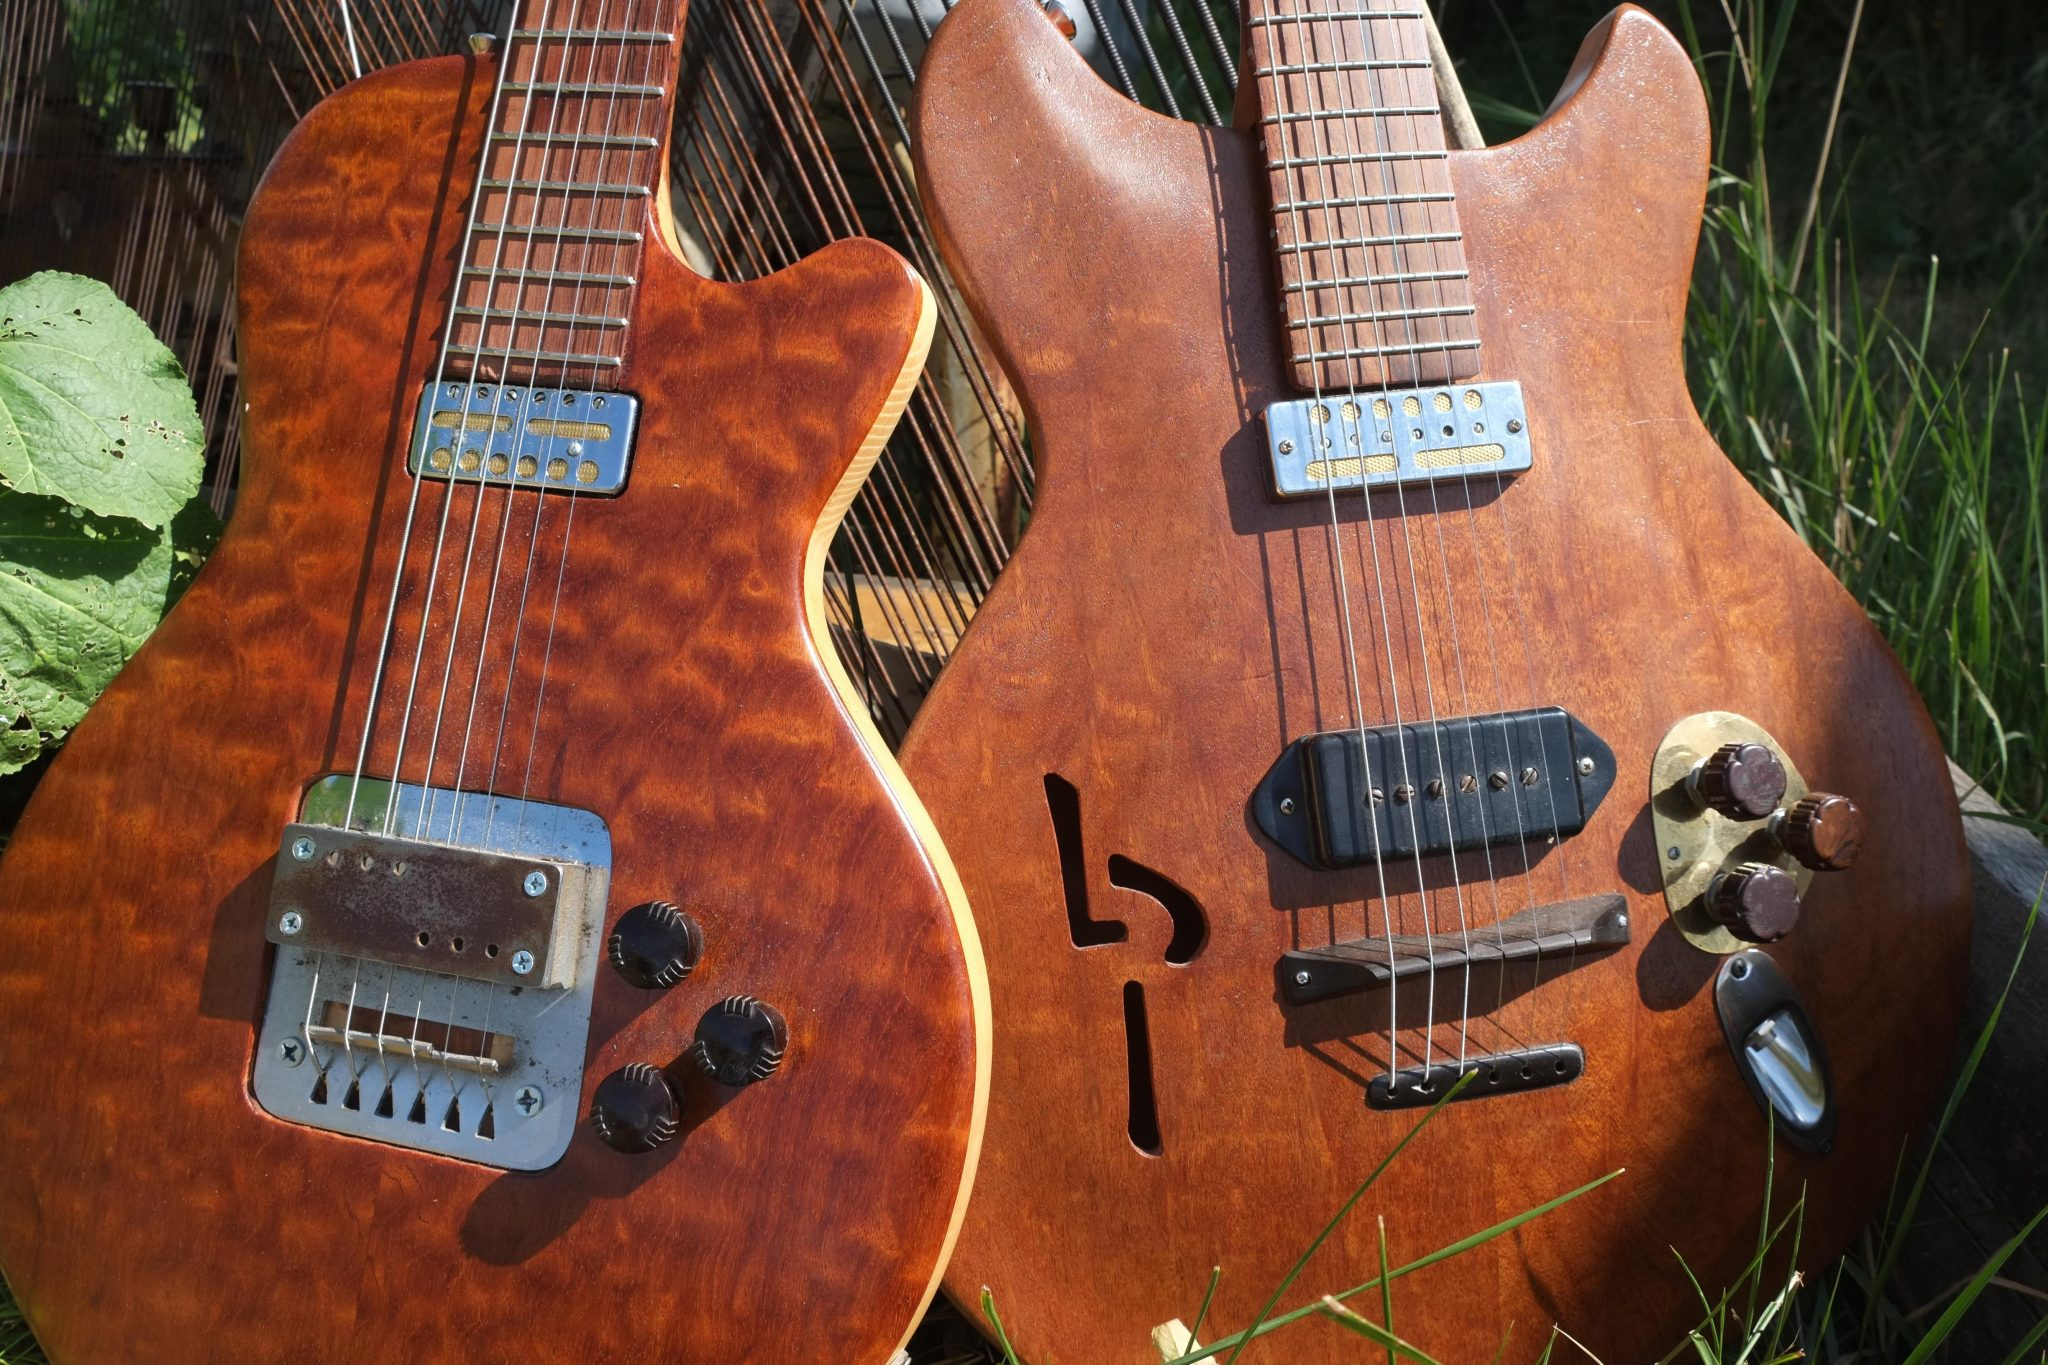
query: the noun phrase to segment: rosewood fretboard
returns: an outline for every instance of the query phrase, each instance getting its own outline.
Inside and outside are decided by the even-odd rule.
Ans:
[[[483,187],[473,219],[456,304],[448,362],[451,375],[607,388],[624,355],[649,218],[646,210],[661,174],[678,61],[680,0],[522,0],[500,62],[500,84],[482,163]]]
[[[1250,0],[1247,17],[1269,173],[1288,350],[1297,387],[1324,392],[1425,384],[1469,377],[1478,372],[1478,343],[1442,123],[1419,0]]]

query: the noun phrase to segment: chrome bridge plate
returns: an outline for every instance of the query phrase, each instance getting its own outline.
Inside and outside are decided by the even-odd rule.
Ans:
[[[407,469],[417,476],[595,495],[615,495],[624,488],[637,426],[638,399],[619,393],[444,381],[422,391]]]
[[[578,1123],[591,1008],[612,858],[609,832],[596,814],[564,806],[364,779],[348,815],[350,776],[321,778],[306,794],[298,829],[288,834],[278,860],[293,861],[296,838],[319,839],[327,852],[393,844],[392,856],[420,859],[419,846],[435,846],[452,855],[440,868],[518,869],[522,881],[531,870],[556,869],[552,960],[534,948],[533,984],[505,984],[498,976],[459,973],[453,943],[427,945],[451,960],[438,970],[417,956],[387,946],[398,924],[357,928],[357,937],[299,941],[311,919],[302,908],[299,935],[279,931],[285,904],[274,907],[267,933],[278,945],[252,1076],[253,1094],[265,1111],[282,1120],[507,1169],[536,1170],[552,1165],[565,1151]],[[459,957],[469,959],[487,945],[466,937]],[[499,958],[510,968],[517,948],[502,941]],[[539,978],[558,973],[563,984],[546,989]],[[392,830],[404,838],[381,835],[389,804]],[[388,862],[367,871],[390,879]],[[497,856],[465,862],[460,852]],[[305,862],[325,868],[324,852]]]
[[[1375,487],[1389,487],[1490,474],[1506,475],[1530,469],[1532,461],[1526,414],[1518,381],[1333,395],[1273,404],[1264,413],[1275,495],[1283,500]]]

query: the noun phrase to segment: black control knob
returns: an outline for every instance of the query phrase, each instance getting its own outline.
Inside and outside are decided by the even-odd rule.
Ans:
[[[1774,819],[1773,832],[1787,851],[1808,868],[1817,871],[1844,870],[1855,861],[1864,833],[1864,816],[1849,797],[1815,791]]]
[[[690,1055],[700,1068],[717,1083],[731,1087],[750,1085],[774,1075],[782,1061],[787,1044],[787,1026],[779,1011],[747,995],[729,997],[707,1011],[698,1023]]]
[[[630,984],[648,989],[665,989],[685,980],[702,956],[702,932],[695,919],[675,905],[665,901],[652,901],[632,907],[619,918],[607,942],[607,954],[612,965]]]
[[[1738,938],[1754,943],[1771,943],[1783,938],[1796,924],[1800,911],[1799,886],[1792,874],[1770,863],[1752,862],[1714,877],[1704,898],[1708,912]]]
[[[1692,793],[1702,804],[1736,821],[1765,819],[1775,811],[1785,795],[1788,778],[1781,762],[1768,746],[1753,742],[1735,742],[1720,747],[1694,770],[1691,780]]]
[[[669,1081],[663,1072],[647,1062],[629,1063],[601,1081],[595,1093],[590,1118],[599,1137],[609,1146],[624,1153],[648,1152],[673,1138],[678,1128],[678,1105]]]

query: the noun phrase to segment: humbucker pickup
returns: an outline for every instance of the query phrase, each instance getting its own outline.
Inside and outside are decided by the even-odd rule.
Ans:
[[[1275,492],[1283,500],[1373,487],[1394,486],[1493,473],[1504,475],[1530,469],[1532,456],[1520,385],[1512,380],[1489,383],[1325,396],[1273,404],[1264,413]]]
[[[421,397],[408,465],[410,473],[432,478],[490,483],[592,495],[618,494],[624,487],[637,425],[638,399],[622,393],[444,381],[427,387]]]
[[[1398,726],[1369,727],[1311,734],[1288,746],[1252,794],[1252,812],[1260,828],[1286,851],[1312,867],[1337,871],[1386,859],[1527,842],[1546,843],[1580,832],[1611,786],[1615,775],[1613,752],[1596,734],[1562,709],[1553,707]]]

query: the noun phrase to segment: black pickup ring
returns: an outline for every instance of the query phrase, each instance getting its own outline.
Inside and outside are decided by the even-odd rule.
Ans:
[[[1285,1003],[1299,1005],[1374,989],[1415,976],[1463,967],[1550,959],[1622,947],[1631,940],[1626,898],[1618,893],[1605,893],[1529,908],[1497,923],[1430,936],[1395,935],[1390,942],[1384,937],[1349,940],[1321,948],[1294,950],[1283,955],[1277,965],[1278,986]]]
[[[1411,1109],[1432,1106],[1467,1072],[1474,1076],[1457,1095],[1455,1102],[1556,1087],[1577,1080],[1584,1070],[1584,1052],[1576,1044],[1560,1043],[1469,1059],[1462,1065],[1442,1062],[1377,1076],[1368,1084],[1367,1105],[1376,1110]]]

